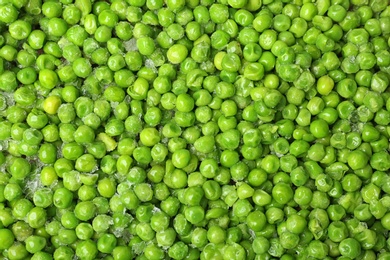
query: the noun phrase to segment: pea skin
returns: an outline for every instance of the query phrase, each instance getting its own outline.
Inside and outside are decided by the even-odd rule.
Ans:
[[[160,0],[70,1],[11,0],[0,3],[0,123],[0,166],[4,173],[0,175],[0,253],[7,259],[113,259],[291,259],[297,258],[334,259],[389,259],[390,201],[390,183],[389,126],[390,121],[389,66],[390,9],[386,0],[284,1],[258,0]]]

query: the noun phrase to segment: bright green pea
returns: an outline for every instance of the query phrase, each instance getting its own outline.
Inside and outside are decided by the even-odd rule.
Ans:
[[[96,243],[89,239],[84,241],[83,241],[78,244],[77,245],[75,252],[76,250],[76,255],[81,258],[90,259],[92,259],[96,257],[98,253],[98,251]]]
[[[283,204],[285,204],[290,201],[293,197],[293,192],[291,188],[288,184],[282,183],[277,183],[272,190],[272,195],[277,202]]]
[[[361,254],[361,247],[360,243],[356,240],[352,238],[347,238],[343,240],[342,240],[339,245],[339,248],[341,255],[348,257],[354,258]]]
[[[328,135],[329,127],[325,120],[319,119],[318,120],[314,120],[310,125],[310,132],[317,138],[322,138]]]
[[[10,3],[9,3],[1,6],[1,13],[0,20],[4,23],[11,23],[15,21],[18,17],[18,10]]]

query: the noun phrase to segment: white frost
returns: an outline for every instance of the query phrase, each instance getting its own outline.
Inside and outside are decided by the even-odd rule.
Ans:
[[[150,59],[146,59],[145,62],[145,67],[152,69],[156,74],[158,71],[156,67],[154,62],[152,62],[154,61]]]
[[[126,51],[130,52],[128,51],[137,51],[138,49],[136,42],[137,40],[135,38],[131,38],[130,40],[123,42],[124,46],[126,50]]]

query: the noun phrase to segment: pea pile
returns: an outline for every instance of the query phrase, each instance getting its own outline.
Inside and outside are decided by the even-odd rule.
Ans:
[[[341,259],[390,259],[390,159],[389,148],[390,124],[390,6],[387,0],[161,0],[0,0],[0,260],[103,259],[109,260],[148,259]]]

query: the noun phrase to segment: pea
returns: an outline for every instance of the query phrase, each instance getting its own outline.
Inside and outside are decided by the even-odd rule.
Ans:
[[[202,0],[177,1],[137,0],[107,2],[14,0],[0,5],[0,21],[7,26],[0,38],[0,113],[1,164],[4,172],[0,179],[0,248],[9,259],[71,259],[94,259],[102,255],[108,259],[176,259],[271,258],[292,259],[296,255],[312,258],[386,258],[386,235],[383,230],[389,229],[389,187],[386,172],[390,167],[388,150],[388,55],[389,11],[384,0],[302,2],[239,0],[218,1]]]
[[[0,232],[2,234],[1,238],[3,243],[1,243],[2,247],[1,245],[2,250],[9,249],[12,245],[14,241],[15,238],[12,232],[8,229],[1,229]]]

